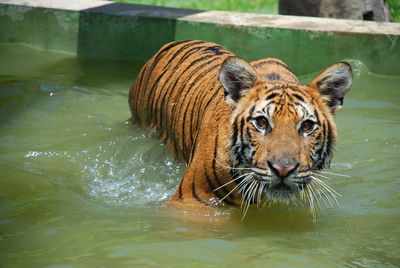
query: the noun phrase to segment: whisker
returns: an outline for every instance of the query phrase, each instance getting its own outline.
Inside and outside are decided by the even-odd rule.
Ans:
[[[243,221],[247,213],[248,209],[250,205],[250,203],[247,203],[242,217],[241,220],[242,221]]]
[[[225,165],[219,161],[215,156],[214,159],[218,165],[219,164],[222,167],[227,169],[242,170],[254,170],[251,168],[246,168],[236,167],[232,167]]]
[[[315,180],[319,182],[318,183],[322,184],[320,185],[322,186],[332,194],[332,195],[341,197],[341,195],[329,186],[323,181],[319,179],[314,177]]]
[[[216,191],[226,186],[227,185],[228,185],[233,182],[246,176],[251,173],[246,173],[244,174],[243,174],[234,179],[232,179],[226,183],[214,189],[213,191]]]
[[[257,205],[257,209],[259,206],[260,201],[261,203],[261,199],[262,193],[266,184],[266,183],[267,182],[263,181],[259,184],[258,190]]]
[[[351,178],[351,176],[343,174],[341,174],[330,172],[325,171],[321,171],[319,172],[331,175],[335,175],[341,177],[346,177]]]
[[[329,203],[332,208],[333,205],[332,200],[331,198],[323,187],[319,185],[319,180],[314,179],[313,182],[318,191],[319,195],[324,202],[327,207],[328,205],[325,200],[326,199]],[[323,198],[322,199],[322,194],[325,197]]]
[[[316,202],[318,207],[318,211],[321,207],[320,201],[321,199],[321,192],[319,186],[318,188],[316,183],[314,186],[313,184],[313,188],[314,194],[317,198],[316,197]],[[318,198],[317,196],[318,194]]]
[[[253,186],[256,182],[257,181],[251,180],[250,179],[246,185],[247,186],[244,193],[242,193],[242,201],[241,208],[244,204],[245,203],[249,203],[250,196],[248,196],[251,191],[251,190]]]
[[[331,207],[334,207],[336,202],[337,205],[339,205],[335,194],[331,192],[325,186],[321,185],[321,191],[324,195],[328,201]]]
[[[219,201],[221,202],[235,190],[239,188],[240,186],[241,188],[241,185],[247,182],[246,180],[248,179],[246,178],[243,180],[238,184],[229,192]],[[246,175],[250,175],[248,174],[250,173],[246,174]]]
[[[319,176],[326,179],[330,180],[331,178],[328,177],[318,173],[312,172],[313,175]]]
[[[316,184],[318,187],[318,190],[320,198],[322,199],[326,207],[333,207],[333,204],[332,199],[328,194],[324,188],[320,187],[319,186],[320,185]]]
[[[252,199],[254,195],[254,191],[256,184],[257,186],[257,181],[253,180],[254,181],[250,182],[249,181],[250,185],[243,196],[242,201],[246,201],[244,205],[245,207],[244,213],[241,219],[242,222],[247,213],[249,207],[251,203],[251,199]],[[244,202],[242,202],[243,205]]]
[[[307,196],[306,196],[308,200],[310,208],[310,211],[314,218],[314,205],[312,196],[311,187],[309,187],[311,186],[307,187]]]
[[[305,201],[305,194],[306,190],[305,187],[302,187],[300,191],[300,199],[304,201]]]
[[[251,200],[253,204],[256,203],[256,196],[257,190],[259,186],[259,183],[261,182],[255,181],[254,187],[253,187],[251,195]]]
[[[338,201],[337,202],[337,197],[341,197],[341,195],[337,192],[334,190],[324,182],[321,180],[312,176],[311,177],[315,180],[313,181],[317,184],[328,193],[330,194],[330,198],[328,198],[328,195],[325,196],[329,199],[332,198],[339,207],[340,205]]]
[[[312,203],[312,205],[310,207],[311,212],[313,217],[313,221],[315,221],[318,213],[318,211],[320,207],[317,198],[315,198],[315,190],[314,185],[310,184],[309,191],[310,189],[310,199]]]

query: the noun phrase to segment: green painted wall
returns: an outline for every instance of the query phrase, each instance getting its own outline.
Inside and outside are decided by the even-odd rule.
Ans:
[[[400,75],[400,36],[394,36],[363,34],[322,32],[258,27],[238,27],[207,23],[195,23],[187,21],[178,21],[175,39],[203,39],[222,44],[238,55],[248,60],[253,60],[265,57],[275,57],[283,60],[299,75],[318,71],[336,62],[348,59],[354,59],[362,61],[371,72],[395,75]]]
[[[201,39],[215,42],[223,45],[241,57],[250,60],[266,57],[276,57],[282,59],[299,75],[313,72],[323,69],[333,63],[350,58],[362,61],[372,72],[391,75],[400,75],[400,36],[390,35],[325,32],[272,28],[252,26],[236,26],[220,24],[195,22],[187,20],[184,16],[198,13],[203,11],[150,7],[146,7],[147,11],[143,13],[143,6],[115,3],[102,7],[85,10],[80,12],[43,8],[36,8],[4,4],[0,4],[0,42],[22,42],[48,49],[60,50],[75,53],[79,55],[107,59],[124,59],[147,60],[164,44],[173,40],[190,39]]]
[[[35,8],[23,6],[17,6],[0,4],[0,42],[23,42],[43,48],[60,50],[75,53],[77,48],[77,41],[79,25],[79,13],[71,11],[47,9],[45,8]]]

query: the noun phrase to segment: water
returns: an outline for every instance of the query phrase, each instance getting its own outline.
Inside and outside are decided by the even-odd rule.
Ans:
[[[7,267],[301,267],[400,267],[400,178],[399,174],[400,144],[400,78],[374,75],[369,73],[356,61],[356,81],[345,102],[345,107],[338,115],[337,120],[340,136],[331,172],[349,175],[351,178],[329,175],[328,183],[341,194],[340,207],[323,206],[315,222],[306,209],[263,208],[250,210],[244,221],[240,221],[242,212],[238,209],[191,212],[162,206],[162,201],[172,194],[180,181],[184,168],[151,132],[123,123],[129,116],[127,96],[130,85],[141,63],[131,62],[96,61],[53,52],[46,52],[22,45],[0,45],[0,267]]]

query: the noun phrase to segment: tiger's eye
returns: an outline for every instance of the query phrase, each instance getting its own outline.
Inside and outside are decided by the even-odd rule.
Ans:
[[[262,116],[260,116],[256,118],[255,121],[258,127],[262,129],[266,129],[268,126],[268,120],[264,117]]]
[[[310,120],[307,120],[303,122],[300,128],[301,132],[304,133],[310,133],[314,128],[315,124],[314,122]]]

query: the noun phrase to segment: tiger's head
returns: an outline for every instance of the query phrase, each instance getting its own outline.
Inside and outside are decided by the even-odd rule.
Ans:
[[[249,203],[256,203],[262,199],[271,201],[288,202],[304,195],[304,191],[317,192],[328,196],[334,192],[317,176],[321,169],[329,164],[332,157],[333,148],[337,134],[333,117],[343,104],[343,98],[350,88],[352,83],[352,71],[349,63],[339,62],[329,67],[315,78],[307,85],[300,83],[294,75],[288,71],[282,74],[275,73],[267,75],[262,73],[245,61],[236,57],[232,57],[225,60],[221,68],[219,79],[225,91],[225,99],[232,110],[232,126],[229,145],[234,173],[233,180],[237,180],[242,199]],[[288,68],[281,62],[278,64]]]

